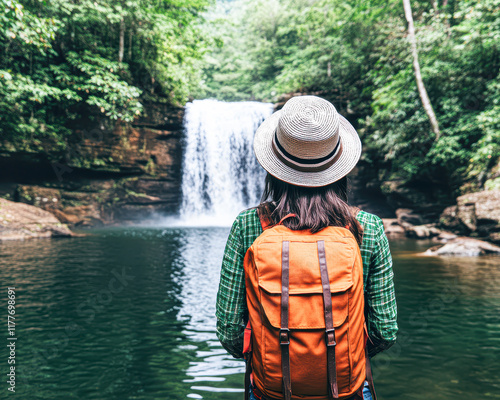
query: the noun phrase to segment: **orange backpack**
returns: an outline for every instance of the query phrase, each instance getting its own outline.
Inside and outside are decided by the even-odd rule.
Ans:
[[[244,264],[247,302],[249,319],[245,335],[244,351],[247,362],[246,396],[251,378],[254,394],[265,399],[312,399],[316,400],[362,398],[362,390],[366,375],[365,348],[366,344],[363,283],[363,265],[359,247],[352,233],[347,229],[339,227],[328,227],[313,235],[309,230],[294,231],[282,225],[269,226],[266,220],[260,219],[264,231],[254,242],[245,255]]]

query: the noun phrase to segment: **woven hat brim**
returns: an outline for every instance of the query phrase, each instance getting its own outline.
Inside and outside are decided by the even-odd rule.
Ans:
[[[255,134],[254,139],[254,151],[257,159],[261,166],[269,173],[278,179],[297,186],[308,187],[319,187],[328,185],[339,180],[348,174],[356,165],[361,155],[362,147],[359,136],[354,128],[344,117],[340,115],[339,134],[342,145],[342,153],[335,163],[323,171],[315,172],[309,172],[299,171],[285,164],[277,157],[272,148],[272,141],[281,114],[281,110],[276,112],[269,117],[260,125]]]

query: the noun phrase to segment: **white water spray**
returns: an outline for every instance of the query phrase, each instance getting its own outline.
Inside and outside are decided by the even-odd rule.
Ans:
[[[182,204],[180,214],[181,224],[199,226],[207,225],[229,226],[240,211],[258,204],[264,185],[265,172],[256,161],[253,150],[253,136],[260,123],[273,112],[273,104],[253,102],[236,102],[230,103],[213,100],[196,100],[186,105],[185,124],[185,138],[182,179]]]

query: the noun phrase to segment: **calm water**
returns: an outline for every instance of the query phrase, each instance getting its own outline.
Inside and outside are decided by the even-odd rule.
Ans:
[[[243,364],[227,356],[215,337],[214,307],[220,263],[228,229],[150,229],[128,228],[97,231],[86,237],[70,239],[0,243],[0,281],[2,304],[3,337],[7,337],[6,320],[6,286],[15,286],[17,294],[17,394],[8,396],[6,379],[0,387],[0,398],[51,399],[242,399]],[[394,259],[401,335],[398,343],[386,354],[375,358],[376,383],[380,399],[500,399],[500,258],[439,259],[418,257],[416,253],[427,247],[430,243],[401,240],[391,242]],[[7,372],[7,348],[2,345],[0,364],[2,376]]]

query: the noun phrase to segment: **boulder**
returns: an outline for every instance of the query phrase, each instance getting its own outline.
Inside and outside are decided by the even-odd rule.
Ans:
[[[390,236],[393,235],[401,235],[405,233],[405,232],[404,228],[400,225],[397,219],[393,218],[386,218],[382,219],[386,235]]]
[[[450,240],[443,245],[436,246],[429,249],[423,254],[430,256],[466,256],[470,257],[475,256],[496,254],[500,256],[500,247],[485,241],[464,237],[458,237],[455,239]]]
[[[433,236],[437,236],[442,232],[432,224],[425,225],[409,226],[405,227],[406,237],[421,239],[435,237]]]
[[[403,226],[410,224],[411,225],[420,225],[424,222],[423,221],[422,217],[411,209],[400,208],[396,210],[396,213],[397,219],[400,225]]]
[[[455,204],[454,206],[450,206],[444,209],[440,216],[439,221],[439,225],[448,229],[456,231],[462,229],[462,224],[458,218],[458,208]]]
[[[449,232],[445,231],[441,231],[439,235],[433,238],[433,240],[443,243],[445,243],[458,237],[456,234]]]
[[[66,225],[61,223],[54,215],[49,212],[34,206],[22,203],[14,202],[0,198],[0,241],[7,240],[21,240],[33,238],[68,237],[74,236]]]
[[[479,192],[473,193],[463,195],[457,198],[457,205],[446,208],[440,216],[440,226],[444,228],[460,234],[464,234],[468,235],[472,234],[478,237],[486,239],[496,243],[500,243],[500,190],[487,190]]]
[[[472,232],[476,230],[477,226],[477,221],[475,211],[475,203],[460,203],[457,205],[456,214],[458,219],[468,230]]]
[[[457,203],[460,211],[461,206],[469,212],[473,211],[474,216],[471,220],[471,227],[477,227],[479,225],[489,224],[494,225],[500,228],[500,190],[487,190],[479,192],[464,195],[457,198]]]

